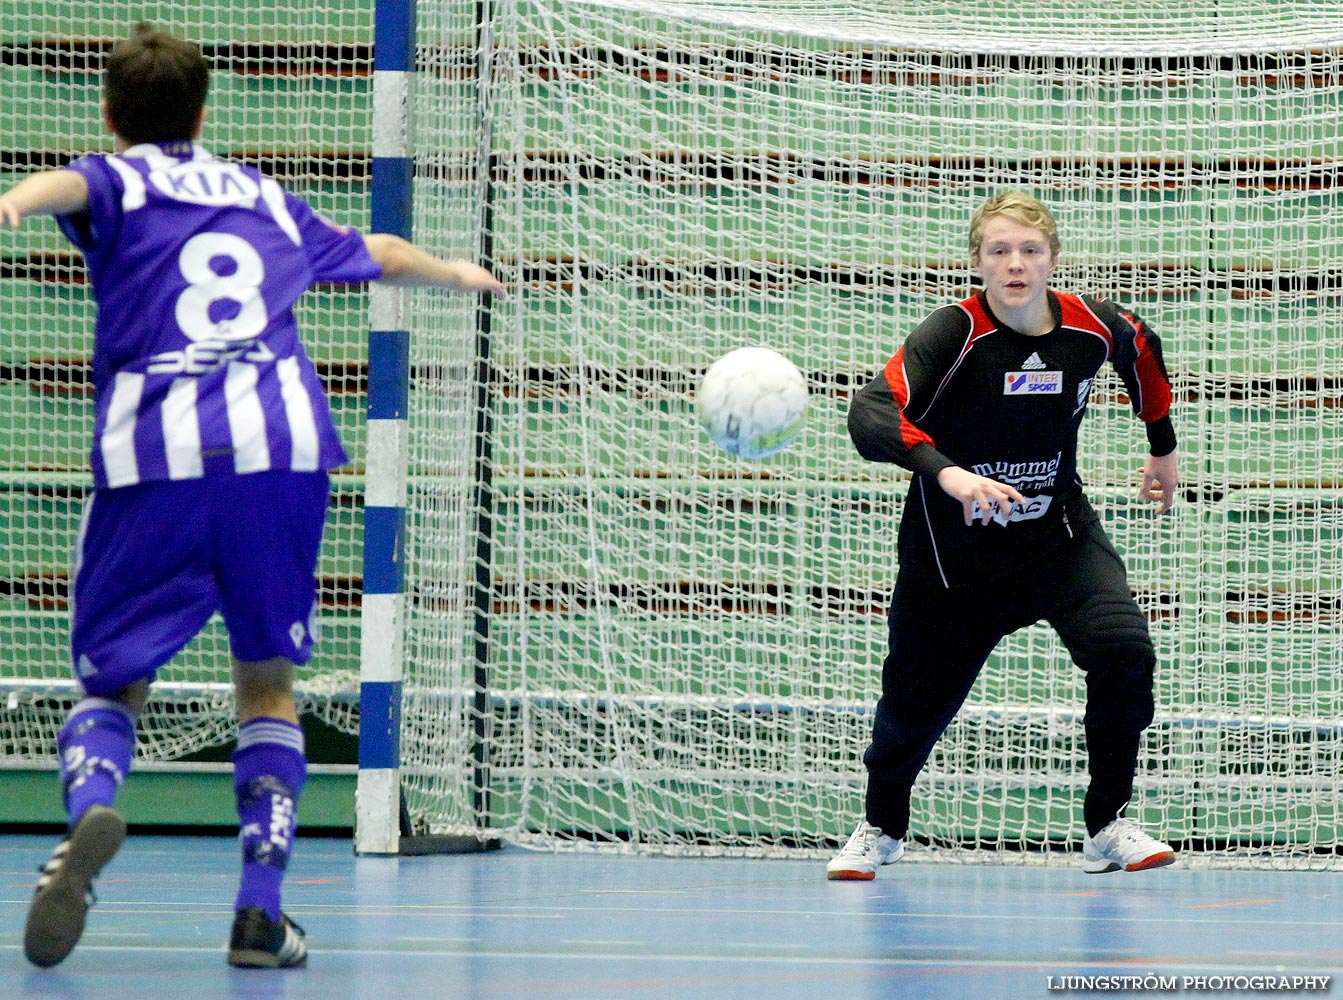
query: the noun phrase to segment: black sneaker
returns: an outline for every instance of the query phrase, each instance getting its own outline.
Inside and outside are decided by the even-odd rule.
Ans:
[[[227,961],[229,965],[242,968],[279,968],[306,967],[307,959],[304,930],[282,913],[280,921],[272,921],[263,907],[247,907],[237,912],[230,937]]]
[[[110,807],[98,805],[88,809],[73,829],[56,847],[50,860],[40,869],[42,873],[27,915],[24,940],[25,954],[30,962],[41,967],[54,966],[66,958],[78,942],[84,929],[87,911],[96,902],[91,883],[118,851],[126,835],[126,823],[119,813]]]

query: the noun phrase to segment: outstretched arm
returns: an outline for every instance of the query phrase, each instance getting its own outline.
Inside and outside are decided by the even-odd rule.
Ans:
[[[504,286],[487,269],[466,260],[446,260],[433,256],[401,238],[390,234],[370,234],[363,237],[369,253],[382,268],[382,283],[399,286],[439,287],[454,291],[473,292],[487,292],[497,295],[504,294]]]
[[[88,186],[84,176],[72,170],[59,169],[30,175],[14,187],[0,196],[0,226],[17,229],[24,217],[37,214],[70,214],[88,208]]]

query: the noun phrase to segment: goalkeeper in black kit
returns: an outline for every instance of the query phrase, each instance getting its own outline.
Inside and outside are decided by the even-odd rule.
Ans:
[[[900,860],[909,826],[911,787],[937,741],[965,700],[984,662],[1001,638],[1040,620],[1050,623],[1087,679],[1085,733],[1091,779],[1082,810],[1087,833],[1082,860],[1086,872],[1137,871],[1171,864],[1175,852],[1124,816],[1132,792],[1141,736],[1153,718],[1154,650],[1144,618],[1131,595],[1124,566],[1082,490],[1076,467],[1077,437],[1095,378],[1106,361],[1115,367],[1146,430],[1150,453],[1143,466],[1139,497],[1168,512],[1178,488],[1176,439],[1169,415],[1171,392],[1158,338],[1140,319],[1107,301],[1049,289],[1060,251],[1057,227],[1048,210],[1033,197],[1009,191],[980,205],[970,222],[970,258],[985,287],[971,298],[936,310],[913,332],[880,374],[855,395],[848,417],[849,434],[865,459],[898,464],[914,473],[898,535],[899,569],[889,611],[889,642],[871,743],[863,758],[868,771],[865,818],[827,868],[829,879],[872,879],[878,866]]]

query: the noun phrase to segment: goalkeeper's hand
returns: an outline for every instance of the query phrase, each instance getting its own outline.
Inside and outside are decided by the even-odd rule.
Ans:
[[[1140,471],[1142,476],[1138,499],[1152,502],[1157,505],[1156,514],[1163,514],[1170,510],[1174,501],[1179,484],[1177,450],[1163,456],[1148,456]]]
[[[946,493],[962,504],[964,525],[971,526],[977,518],[981,524],[986,525],[992,520],[996,510],[1004,519],[1009,518],[1013,502],[1025,504],[1025,499],[1015,488],[986,477],[980,476],[958,466],[950,466],[938,471],[937,482]]]

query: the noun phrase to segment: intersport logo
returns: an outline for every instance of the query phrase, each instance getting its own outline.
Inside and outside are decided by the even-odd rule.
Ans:
[[[1020,372],[1005,372],[1003,394],[1007,396],[1020,396],[1050,394],[1062,394],[1062,371],[1036,372],[1020,371]]]

